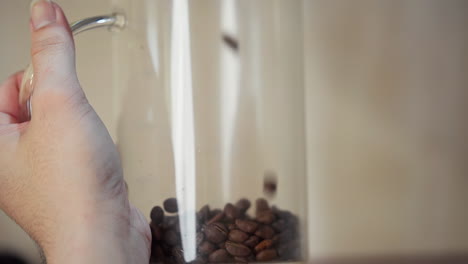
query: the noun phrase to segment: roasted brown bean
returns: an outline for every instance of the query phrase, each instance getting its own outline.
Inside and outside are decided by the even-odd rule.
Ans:
[[[272,227],[268,226],[264,225],[266,226],[261,226],[255,233],[255,235],[264,239],[272,239],[275,234],[275,232]]]
[[[269,248],[273,246],[274,243],[273,240],[267,239],[265,240],[264,240],[255,246],[255,251],[258,252],[262,251]]]
[[[238,257],[243,257],[247,256],[251,254],[251,249],[248,247],[242,244],[227,241],[225,245],[227,252],[228,252],[232,255]]]
[[[219,249],[213,252],[209,255],[209,262],[217,263],[222,262],[226,262],[230,260],[230,256],[229,255],[225,249]]]
[[[261,261],[269,261],[274,259],[277,258],[278,255],[275,249],[267,249],[260,252],[256,255],[256,260]]]
[[[253,248],[259,243],[260,239],[260,238],[254,235],[252,236],[250,236],[244,243],[245,245],[250,247]]]
[[[235,242],[239,242],[239,243],[243,242],[249,238],[249,235],[241,230],[235,229],[231,231],[230,231],[228,235],[228,239],[231,241]]]
[[[225,216],[224,212],[220,212],[214,216],[208,221],[205,223],[208,225],[213,223],[218,222],[223,220]]]
[[[266,210],[258,213],[256,219],[257,221],[263,224],[271,224],[276,218],[274,213],[270,210]]]
[[[217,222],[209,225],[205,227],[205,235],[206,239],[216,244],[222,242],[226,240],[228,233],[228,231],[225,225],[221,223]]]
[[[242,198],[244,199],[241,199],[237,202],[236,202],[235,206],[239,209],[242,214],[243,214],[250,208],[251,204],[251,203],[248,199]]]
[[[236,222],[237,227],[241,230],[248,233],[253,233],[257,230],[258,226],[258,224],[257,223],[253,221],[240,219],[236,219],[235,224]]]
[[[224,213],[227,218],[232,220],[237,218],[239,214],[238,210],[233,204],[229,203],[225,205],[224,209]]]
[[[151,210],[150,217],[154,224],[161,224],[163,222],[164,218],[164,213],[163,209],[159,206],[156,206]]]
[[[256,214],[257,214],[264,211],[268,210],[269,208],[268,202],[264,199],[262,198],[260,198],[256,200]]]
[[[215,250],[215,245],[208,241],[203,241],[198,248],[198,250],[201,254],[205,255],[209,255],[211,253]]]
[[[178,207],[177,200],[176,198],[168,198],[163,202],[163,206],[166,211],[170,213],[176,213],[178,211]]]
[[[174,230],[169,229],[164,233],[163,240],[169,245],[174,246],[178,244],[179,240],[179,236],[177,234]]]

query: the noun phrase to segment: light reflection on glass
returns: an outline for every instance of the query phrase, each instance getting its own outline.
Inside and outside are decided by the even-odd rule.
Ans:
[[[240,73],[240,63],[238,53],[226,45],[222,45],[220,58],[221,72],[220,84],[221,108],[221,131],[222,175],[223,200],[230,201],[231,192],[231,159],[236,119],[238,109]],[[238,39],[238,34],[236,8],[236,1],[232,0],[223,0],[221,7],[222,18],[221,23],[221,32],[235,39]]]
[[[188,0],[174,0],[172,10],[171,62],[170,74],[172,138],[176,180],[176,192],[178,200],[180,225],[182,244],[184,251],[184,257],[187,262],[191,261],[196,258],[196,220],[195,215],[196,207],[195,186],[196,170],[195,165],[194,120],[193,96],[190,39],[188,4]]]

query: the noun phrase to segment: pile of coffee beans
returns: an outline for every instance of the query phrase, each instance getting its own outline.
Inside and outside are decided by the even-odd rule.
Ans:
[[[289,211],[281,210],[274,206],[270,207],[266,199],[256,199],[255,204],[255,217],[248,215],[247,211],[251,206],[251,202],[246,199],[240,199],[236,204],[227,203],[223,209],[212,209],[207,205],[203,206],[197,213],[197,258],[189,263],[195,264],[210,263],[240,263],[278,261],[300,261],[299,224],[298,217]],[[177,201],[175,198],[169,198],[163,202],[164,211],[160,206],[155,206],[151,212],[152,249],[151,262],[175,263],[182,264],[187,263],[184,258],[180,232]]]

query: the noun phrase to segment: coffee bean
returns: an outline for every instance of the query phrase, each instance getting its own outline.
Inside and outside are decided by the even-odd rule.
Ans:
[[[206,257],[202,256],[198,256],[195,260],[191,261],[190,264],[206,264],[208,261]]]
[[[213,252],[209,255],[209,262],[217,263],[222,262],[226,262],[230,260],[230,257],[228,253],[225,249],[219,249]]]
[[[243,242],[249,238],[249,235],[246,233],[240,230],[236,229],[232,230],[231,230],[228,235],[228,238],[230,241],[242,243]]]
[[[261,226],[255,233],[255,235],[261,238],[266,239],[271,239],[275,235],[275,231],[270,226],[266,226],[265,224],[265,226]]]
[[[152,247],[152,252],[151,252],[153,256],[157,259],[162,259],[164,257],[164,253],[163,250],[159,244],[153,244]]]
[[[293,251],[296,246],[297,245],[293,242],[290,242],[286,243],[280,243],[277,248],[277,251],[279,255],[282,259],[288,259],[292,257]]]
[[[254,235],[252,236],[250,236],[244,243],[245,245],[250,247],[253,248],[259,243],[260,239],[260,238]]]
[[[203,223],[205,223],[210,217],[210,209],[208,205],[206,205],[202,207],[197,214],[198,217],[200,222]]]
[[[268,202],[264,199],[262,198],[260,198],[256,200],[256,214],[257,214],[264,211],[268,210],[269,208]]]
[[[212,242],[217,244],[218,243],[225,241],[227,237],[228,231],[225,225],[221,223],[217,222],[215,222],[205,227],[205,231],[204,229],[206,239],[207,239]]]
[[[167,216],[164,218],[164,222],[162,224],[163,229],[175,228],[178,225],[179,221],[178,216]]]
[[[177,264],[185,264],[185,261],[183,251],[180,247],[174,247],[172,251],[172,253],[175,259]]]
[[[150,226],[153,240],[158,241],[162,240],[162,232],[161,227],[157,226],[152,222],[151,221]]]
[[[274,259],[278,257],[276,250],[274,249],[267,249],[260,252],[256,255],[256,260],[261,261],[269,261]]]
[[[219,247],[217,248],[224,249],[225,249],[225,242],[222,242],[217,245]]]
[[[210,217],[209,217],[210,219],[215,216],[222,212],[222,210],[218,209],[214,209],[210,211]]]
[[[206,255],[208,255],[212,253],[215,249],[215,245],[208,241],[203,241],[198,248],[198,250],[201,254]]]
[[[176,198],[168,198],[163,202],[163,206],[166,211],[170,213],[176,213],[178,211],[178,207],[177,200]]]
[[[280,219],[276,221],[271,225],[276,232],[280,232],[286,229],[287,226],[286,221],[287,220],[281,219]]]
[[[251,206],[251,202],[247,199],[243,198],[236,202],[235,206],[239,209],[242,214],[246,214],[245,213],[250,207]]]
[[[251,254],[251,249],[246,246],[245,245],[233,242],[227,241],[225,245],[226,246],[226,250],[232,255],[236,257],[243,257],[247,256]]]
[[[238,228],[243,231],[249,233],[253,233],[257,230],[258,226],[258,224],[257,223],[253,221],[240,219],[236,219],[235,222]]]
[[[257,221],[264,224],[271,224],[276,218],[274,213],[270,210],[266,210],[266,211],[259,212],[256,218]]]
[[[273,246],[274,243],[273,240],[267,239],[265,240],[264,240],[255,246],[255,251],[258,252],[262,251],[269,248]]]
[[[265,173],[263,187],[264,194],[269,197],[272,197],[276,195],[277,189],[277,177],[275,172],[271,172],[271,171]]]
[[[232,220],[238,217],[239,214],[238,210],[233,204],[229,203],[224,207],[224,211],[225,215],[227,218]]]
[[[283,231],[278,235],[278,240],[281,242],[286,242],[291,241],[295,237],[294,233],[291,229],[287,229]]]
[[[174,246],[178,244],[179,242],[179,237],[175,231],[171,229],[170,229],[165,232],[163,237],[164,241],[165,242],[169,245]]]
[[[213,223],[218,222],[223,220],[225,216],[224,212],[220,212],[214,216],[208,221],[205,223],[208,225]]]
[[[164,242],[160,244],[162,249],[163,249],[164,254],[168,256],[170,256],[172,253],[172,246],[168,245],[164,240]]]
[[[237,226],[234,224],[230,223],[229,225],[228,223],[228,230],[232,230],[237,229]]]
[[[248,263],[249,261],[250,260],[246,257],[234,257],[234,260],[239,263]]]
[[[163,222],[164,218],[164,213],[163,209],[159,206],[155,206],[151,211],[150,216],[151,220],[156,224],[161,224]]]
[[[196,236],[196,245],[198,246],[203,242],[205,237],[204,233],[200,232],[198,232]]]

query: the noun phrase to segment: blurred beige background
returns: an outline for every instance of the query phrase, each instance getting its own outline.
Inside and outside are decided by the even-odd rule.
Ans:
[[[466,118],[468,93],[468,2],[463,0],[355,1],[311,1],[304,2],[304,42],[305,50],[309,199],[309,243],[311,255],[315,258],[384,255],[436,255],[468,252],[468,165],[468,151]],[[115,138],[116,126],[110,101],[113,91],[111,84],[111,34],[95,31],[77,39],[78,74],[89,98]],[[0,79],[4,80],[10,74],[26,66],[28,62],[28,16],[29,0],[3,0],[0,4],[0,37]],[[0,213],[0,248],[11,248],[26,255],[37,263],[37,251],[34,245],[20,229],[4,215]],[[71,20],[112,11],[111,1],[82,1],[60,0]]]

